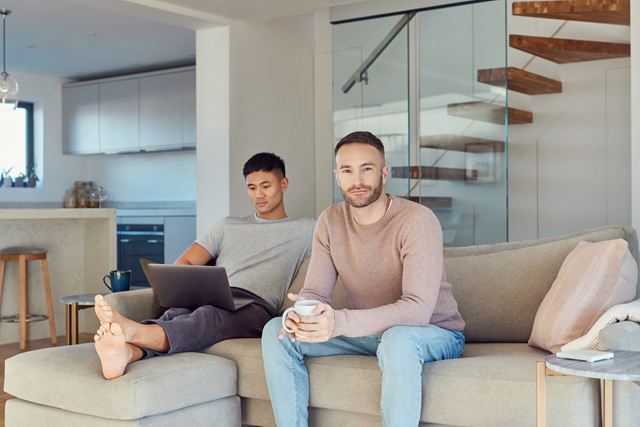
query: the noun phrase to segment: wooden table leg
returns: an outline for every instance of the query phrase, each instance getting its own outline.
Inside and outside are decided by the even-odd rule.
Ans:
[[[28,312],[28,277],[26,255],[20,255],[19,258],[19,332],[20,350],[25,350],[27,340],[29,334],[28,325],[26,321],[26,316]]]
[[[546,367],[545,362],[537,362],[536,388],[537,410],[537,427],[545,427],[546,423],[545,384],[546,380]]]
[[[608,379],[602,380],[603,390],[603,402],[604,400],[603,408],[603,427],[613,427],[613,416],[612,412],[613,408],[612,393],[612,380]]]
[[[41,260],[42,264],[43,276],[46,296],[47,310],[49,318],[49,322],[52,344],[57,345],[57,335],[55,325],[55,320],[53,307],[53,303],[51,293],[50,279],[47,259],[45,254],[45,258]]]
[[[71,345],[71,337],[72,333],[71,328],[71,312],[72,308],[71,304],[66,304],[65,307],[65,331],[66,345]]]
[[[5,262],[4,260],[0,260],[0,305],[1,307],[1,302],[3,286],[4,274],[5,266]]]
[[[75,345],[78,344],[79,337],[78,328],[78,303],[72,303],[71,306],[71,345]]]

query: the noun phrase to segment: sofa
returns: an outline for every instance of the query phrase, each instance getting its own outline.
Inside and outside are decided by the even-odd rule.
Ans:
[[[609,226],[564,236],[523,242],[445,249],[445,270],[466,325],[466,344],[462,358],[424,364],[421,427],[536,426],[536,363],[551,353],[527,345],[538,307],[550,288],[565,258],[581,240],[595,242],[620,238],[625,239],[635,260],[639,261],[638,241],[635,229],[619,226]],[[21,354],[5,361],[5,392],[17,397],[6,404],[6,426],[81,426],[188,426],[276,426],[266,385],[259,339],[231,339],[198,352],[153,358],[130,365],[123,377],[109,381],[102,379],[99,361],[92,344],[53,348]],[[364,427],[383,426],[380,414],[381,375],[376,358],[361,356],[332,356],[306,359],[310,377],[310,426]],[[600,425],[600,380],[569,376],[553,376],[546,379],[547,427],[596,427]],[[616,426],[640,426],[640,387],[630,382],[614,381],[614,422]],[[109,304],[135,321],[150,317],[154,307],[153,290],[141,290],[108,295]],[[625,320],[600,331],[600,348],[640,351],[640,325]],[[349,299],[339,280],[331,303],[335,309],[349,307]],[[308,260],[303,265],[291,287],[293,293],[302,287]]]

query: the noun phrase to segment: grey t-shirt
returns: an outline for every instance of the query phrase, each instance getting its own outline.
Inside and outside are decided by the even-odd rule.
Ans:
[[[311,253],[315,220],[311,219],[291,220],[287,218],[279,220],[270,220],[259,218],[255,215],[240,218],[227,217],[217,222],[195,241],[208,251],[213,257],[217,257],[216,265],[223,266],[226,270],[231,287],[240,288],[253,293],[278,309],[284,301],[286,294],[302,263]]]

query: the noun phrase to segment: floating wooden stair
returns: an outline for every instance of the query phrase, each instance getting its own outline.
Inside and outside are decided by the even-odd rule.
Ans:
[[[411,196],[410,199],[412,201],[423,205],[431,209],[436,208],[452,208],[452,197],[417,197]]]
[[[562,93],[562,83],[558,81],[514,67],[507,68],[501,68],[478,70],[478,82],[500,87],[506,87],[510,90],[530,95]]]
[[[446,134],[441,135],[420,136],[420,147],[425,148],[432,148],[453,151],[476,153],[501,152],[505,152],[505,142],[458,135]]]
[[[473,170],[449,168],[422,166],[413,166],[409,167],[403,166],[391,167],[391,176],[394,178],[424,179],[437,180],[462,181],[477,180],[478,172],[477,170]]]
[[[497,124],[505,125],[505,107],[480,101],[473,102],[450,104],[448,106],[448,115]],[[525,124],[533,122],[533,114],[530,112],[513,108],[508,108],[508,116],[509,124]]]
[[[630,26],[630,6],[631,0],[571,0],[569,1],[540,1],[518,2],[513,2],[513,15],[518,16],[579,21],[622,25]]]
[[[611,43],[577,40],[550,38],[516,35],[510,35],[509,42],[509,46],[551,61],[560,64],[627,57],[630,56],[630,44]]]

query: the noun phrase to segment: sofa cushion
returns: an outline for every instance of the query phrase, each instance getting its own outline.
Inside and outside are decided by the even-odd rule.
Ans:
[[[525,343],[529,340],[537,310],[556,278],[565,258],[577,245],[579,241],[596,242],[621,238],[628,242],[631,255],[638,261],[638,244],[636,231],[629,227],[609,226],[565,236],[522,242],[514,242],[491,245],[484,245],[462,248],[446,248],[444,252],[445,260],[445,271],[461,314],[466,323],[464,334],[468,343],[477,342],[514,342]]]
[[[629,251],[627,243],[622,238],[598,243],[582,242],[567,256],[553,285],[541,304],[536,315],[529,344],[556,353],[564,345],[586,334],[595,323],[607,310],[615,305],[631,301],[634,295],[638,272],[636,263]]]
[[[197,353],[185,353],[162,357],[157,357],[130,364],[124,376],[111,380],[105,380],[101,371],[101,365],[93,344],[52,348],[23,353],[6,360],[5,365],[5,392],[29,402],[100,417],[122,420],[131,420],[165,413],[235,395],[236,391],[236,367],[232,361],[219,357]]]
[[[550,353],[524,344],[467,344],[462,358],[425,364],[423,370],[423,397],[421,421],[435,424],[464,426],[475,425],[510,426],[535,424],[535,400],[536,362],[544,359]],[[312,407],[379,416],[382,375],[375,357],[343,355],[345,356],[305,357],[310,377],[310,403]],[[597,424],[598,412],[593,410],[593,402],[599,400],[599,382],[584,377],[547,377],[547,412],[558,422],[553,425],[580,427]],[[206,352],[234,360],[238,368],[238,396],[269,402],[259,339],[235,339],[222,342],[208,348]],[[460,402],[464,402],[465,410],[460,410]]]

